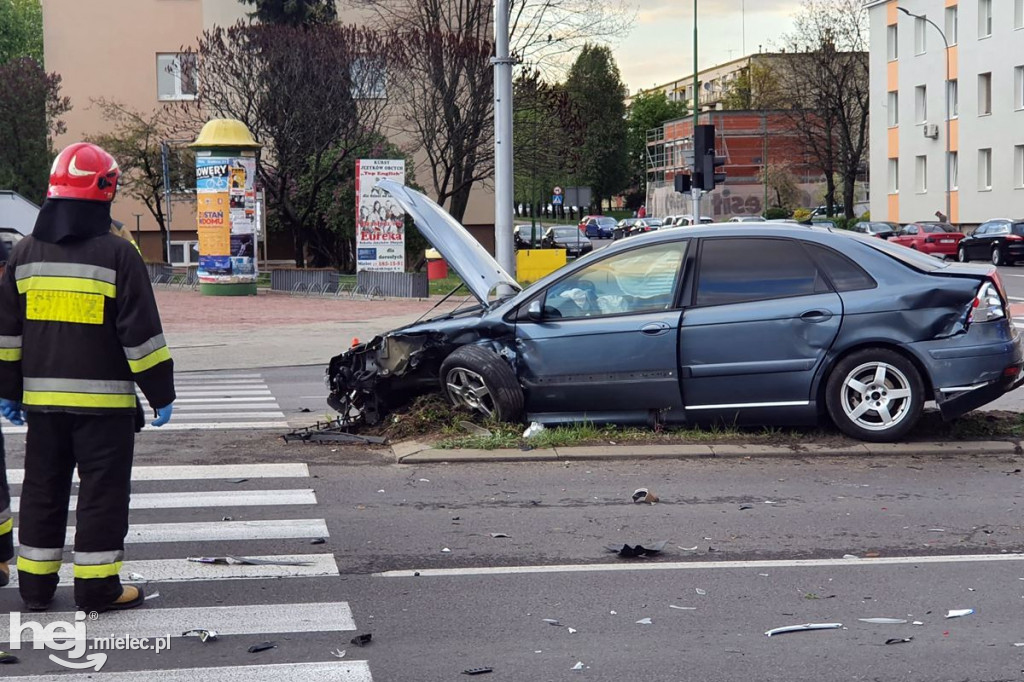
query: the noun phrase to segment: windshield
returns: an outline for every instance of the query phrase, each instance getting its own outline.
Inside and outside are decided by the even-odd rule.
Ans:
[[[603,217],[598,219],[597,223],[602,226],[615,226],[616,222],[614,218],[610,217]]]
[[[951,233],[955,231],[952,225],[937,223],[925,224],[921,225],[923,232],[928,233]]]
[[[553,229],[553,232],[556,237],[560,239],[567,239],[574,240],[582,238],[579,229],[572,227],[565,227]]]
[[[646,219],[646,223],[650,226],[655,227],[659,227],[663,225],[663,221],[659,219],[655,218],[653,219]]]
[[[1013,224],[1012,229],[1013,234],[1020,235],[1024,236],[1024,222],[1020,222]]]

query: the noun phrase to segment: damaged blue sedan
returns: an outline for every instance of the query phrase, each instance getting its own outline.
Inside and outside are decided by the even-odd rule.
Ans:
[[[379,423],[389,411],[427,392],[441,392],[454,404],[506,421],[569,422],[668,425],[720,422],[731,424],[798,425],[829,419],[845,434],[867,441],[898,441],[912,429],[929,401],[949,420],[995,399],[1018,386],[1022,367],[1022,341],[1010,319],[1006,294],[995,267],[944,262],[895,244],[839,230],[768,222],[753,227],[716,225],[652,232],[589,254],[523,290],[463,227],[427,196],[387,180],[381,183],[458,273],[478,305],[388,332],[332,358],[328,369],[329,403],[350,425]]]

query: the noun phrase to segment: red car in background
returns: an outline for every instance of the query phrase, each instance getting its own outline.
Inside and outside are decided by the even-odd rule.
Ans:
[[[897,234],[888,240],[927,254],[945,257],[956,256],[958,244],[966,236],[949,223],[931,222],[915,222],[906,224]]]

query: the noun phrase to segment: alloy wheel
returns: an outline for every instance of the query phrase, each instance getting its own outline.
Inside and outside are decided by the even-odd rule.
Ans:
[[[481,375],[466,368],[458,367],[451,370],[446,379],[446,384],[449,395],[455,404],[481,413],[486,416],[491,416],[495,408],[493,398]]]
[[[999,266],[1003,264],[1003,260],[1002,255],[998,247],[994,247],[992,250],[991,259],[992,265]]]
[[[957,256],[957,260],[962,263],[968,262],[968,260],[965,247],[958,247]]]
[[[841,394],[841,406],[846,416],[859,427],[872,431],[885,431],[898,425],[910,412],[914,398],[910,382],[904,373],[892,365],[884,362],[868,362],[857,367],[847,374],[843,382]]]

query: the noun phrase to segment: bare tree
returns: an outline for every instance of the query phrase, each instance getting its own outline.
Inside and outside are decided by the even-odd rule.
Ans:
[[[566,56],[577,51],[586,43],[605,42],[627,34],[637,15],[633,3],[626,0],[510,0],[510,26],[511,50],[523,63],[549,76],[552,71],[564,71],[568,66]]]
[[[769,163],[758,172],[758,182],[766,185],[774,200],[769,202],[770,206],[787,209],[791,209],[795,207],[799,196],[798,181],[789,161]],[[766,211],[769,206],[763,207]]]
[[[868,141],[869,92],[866,14],[859,0],[804,0],[803,7],[795,19],[794,32],[784,38],[790,55],[785,72],[786,89],[793,94],[793,107],[789,111],[793,127],[805,140],[815,164],[826,177],[826,204],[831,214],[836,203],[836,176],[842,185],[842,202],[846,218],[854,217],[855,184],[863,169]]]
[[[176,115],[179,127],[194,133],[211,115],[239,119],[264,147],[256,172],[268,195],[270,207],[281,226],[292,234],[296,266],[306,264],[308,244],[322,242],[315,238],[320,193],[326,192],[339,167],[351,159],[353,150],[365,148],[378,135],[387,110],[389,93],[384,68],[403,64],[405,42],[398,33],[335,24],[300,27],[238,23],[234,27],[209,29],[201,36],[194,60],[183,59],[182,64],[194,64],[198,93],[196,101],[181,105]],[[330,262],[329,254],[314,254],[313,262]]]

